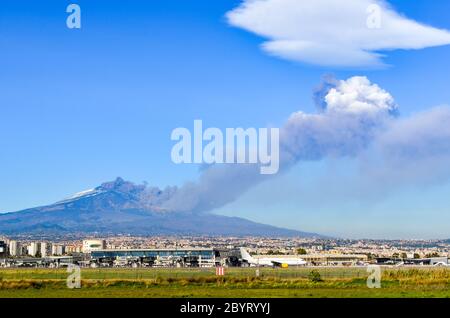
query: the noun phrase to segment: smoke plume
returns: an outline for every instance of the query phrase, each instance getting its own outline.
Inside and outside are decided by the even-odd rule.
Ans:
[[[316,104],[320,105],[319,113],[311,114],[305,113],[300,111],[292,114],[280,130],[280,174],[299,162],[311,160],[319,160],[330,156],[337,157],[354,156],[366,148],[385,125],[394,118],[397,108],[391,95],[377,85],[372,83],[365,77],[353,77],[347,80],[332,80],[328,78],[314,94]],[[171,211],[184,212],[204,212],[221,207],[235,200],[249,189],[263,181],[275,176],[260,175],[259,165],[253,164],[234,164],[232,165],[213,165],[202,171],[200,178],[197,182],[188,183],[176,190],[173,196],[163,204],[163,208]]]

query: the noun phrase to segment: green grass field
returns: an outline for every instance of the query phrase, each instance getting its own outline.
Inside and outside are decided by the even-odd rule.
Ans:
[[[70,289],[65,285],[68,274],[65,269],[0,269],[0,297],[227,297],[242,298],[251,297],[446,297],[450,297],[450,269],[442,268],[383,269],[380,289],[369,289],[366,284],[368,274],[364,268],[293,268],[283,269],[261,268],[259,278],[254,268],[227,268],[225,277],[215,277],[215,269],[159,269],[155,268],[125,269],[81,269],[81,289]],[[311,270],[319,271],[320,279],[312,279]]]

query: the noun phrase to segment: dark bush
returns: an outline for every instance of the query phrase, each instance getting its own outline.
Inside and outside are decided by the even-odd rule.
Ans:
[[[316,270],[312,270],[309,274],[308,277],[310,281],[315,282],[321,282],[323,281],[321,277],[320,272]]]

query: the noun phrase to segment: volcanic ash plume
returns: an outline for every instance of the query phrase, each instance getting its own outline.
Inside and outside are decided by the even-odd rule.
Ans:
[[[393,97],[387,92],[371,82],[365,77],[353,77],[346,80],[328,80],[314,93],[316,104],[320,105],[318,113],[308,114],[300,111],[292,114],[280,131],[280,173],[284,172],[300,161],[320,160],[330,156],[335,157],[354,156],[367,147],[385,124],[395,117],[397,110]],[[260,174],[259,166],[255,164],[235,164],[233,165],[213,165],[202,171],[199,181],[186,184],[177,190],[171,198],[163,204],[164,208],[172,211],[185,212],[204,212],[221,207],[235,200],[250,188],[273,176]]]

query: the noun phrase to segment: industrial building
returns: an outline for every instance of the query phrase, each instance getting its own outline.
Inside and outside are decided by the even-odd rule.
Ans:
[[[314,265],[327,266],[351,266],[360,264],[368,261],[367,255],[359,254],[306,254],[304,255],[280,255],[279,258],[286,258],[293,257],[291,258],[299,257],[303,260],[309,265],[316,266]],[[256,260],[259,257],[266,257],[264,256],[255,256]],[[270,256],[273,257],[278,257],[276,256]]]
[[[378,265],[423,265],[434,266],[439,264],[448,266],[450,263],[448,257],[433,257],[429,258],[377,258],[376,260]]]
[[[128,249],[124,250],[120,249],[111,249],[93,250],[91,253],[91,261],[99,265],[103,264],[124,265],[137,264],[145,266],[165,266],[188,267],[212,267],[218,264],[223,264],[227,260],[220,256],[220,251],[210,248],[184,248],[180,249]]]

